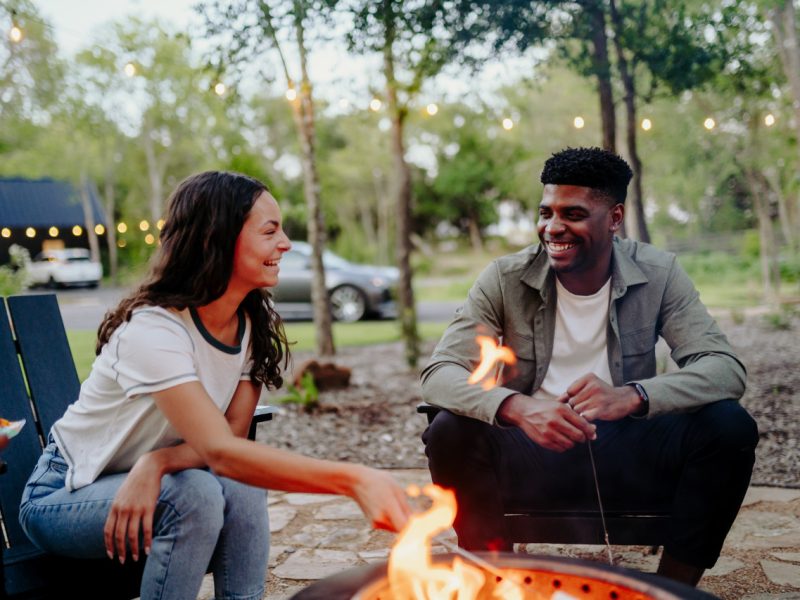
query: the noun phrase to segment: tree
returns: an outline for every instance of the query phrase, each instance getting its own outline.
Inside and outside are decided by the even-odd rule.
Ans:
[[[411,252],[412,179],[411,170],[405,158],[406,149],[405,128],[410,106],[425,81],[435,76],[454,55],[455,47],[450,39],[453,29],[447,21],[452,14],[447,4],[436,1],[426,3],[398,0],[354,1],[347,5],[355,24],[348,36],[350,48],[361,53],[377,52],[381,55],[384,80],[384,93],[391,126],[391,146],[393,161],[393,193],[396,211],[396,256],[400,275],[398,296],[402,338],[405,344],[405,357],[409,366],[415,366],[419,356],[419,343],[410,258]]]
[[[323,18],[334,1],[297,0],[273,4],[260,0],[241,0],[234,3],[217,1],[203,5],[198,9],[204,14],[208,36],[218,38],[224,33],[234,31],[233,38],[226,44],[227,60],[235,64],[252,61],[263,53],[265,48],[270,46],[277,52],[286,81],[300,143],[304,177],[304,188],[307,207],[307,223],[308,235],[312,248],[311,262],[312,276],[312,299],[316,336],[317,353],[321,355],[333,355],[335,351],[323,260],[325,241],[325,222],[322,210],[319,173],[317,165],[314,103],[311,81],[308,72],[308,52],[307,33],[311,20]],[[280,32],[290,32],[295,39],[300,76],[292,77],[283,48],[285,42],[280,36]]]

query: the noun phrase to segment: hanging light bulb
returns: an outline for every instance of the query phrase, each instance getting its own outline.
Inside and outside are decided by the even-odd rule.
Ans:
[[[214,88],[214,92],[219,96],[223,96],[225,93],[227,89],[224,83],[220,82],[219,82],[215,84]]]
[[[438,105],[435,103],[429,103],[426,108],[426,111],[428,115],[432,116],[438,113]]]
[[[585,122],[582,116],[576,116],[573,121],[573,124],[576,129],[581,129],[585,126]]]
[[[76,226],[73,226],[72,231],[73,235],[77,237],[81,235],[83,231],[82,227],[78,225],[74,225]]]
[[[714,119],[709,117],[705,119],[704,123],[704,127],[708,130],[710,131],[714,129],[716,125],[716,123]]]
[[[776,119],[774,115],[770,113],[765,116],[764,120],[765,126],[770,127],[774,125],[776,121]]]
[[[129,62],[124,65],[123,71],[127,77],[134,77],[137,73],[137,71],[136,66],[131,62]]]
[[[100,224],[97,224],[94,229],[94,230],[97,235],[101,235],[105,233],[105,229],[104,225]]]
[[[382,106],[382,104],[381,100],[377,98],[373,98],[369,103],[369,107],[371,110],[376,112],[380,110]]]
[[[510,131],[514,126],[514,121],[510,118],[507,117],[502,120],[502,126],[506,131]]]
[[[20,43],[24,37],[24,33],[21,28],[14,24],[9,31],[9,39],[14,43]]]
[[[652,121],[648,118],[644,118],[641,123],[641,126],[644,131],[648,131],[652,129]]]
[[[10,238],[11,236],[11,231],[9,228],[5,227],[0,230],[0,235],[4,238]]]
[[[286,90],[285,96],[290,102],[295,101],[297,97],[297,92],[294,87],[291,87]]]
[[[123,222],[119,222],[117,226],[117,231],[120,233],[125,233],[127,230],[127,224]]]
[[[34,228],[32,227],[28,227],[25,232],[26,236],[30,238],[34,238],[36,236],[36,232]]]

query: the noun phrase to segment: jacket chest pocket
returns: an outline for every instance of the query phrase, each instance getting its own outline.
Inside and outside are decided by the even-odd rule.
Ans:
[[[633,331],[625,333],[620,336],[620,341],[623,360],[623,374],[625,382],[653,377],[656,373],[655,345],[657,340],[654,329],[650,326]]]
[[[503,386],[524,393],[531,393],[536,373],[536,359],[534,341],[532,336],[512,331],[503,336],[503,345],[511,349],[515,356],[517,363],[510,365],[504,365],[500,380]]]

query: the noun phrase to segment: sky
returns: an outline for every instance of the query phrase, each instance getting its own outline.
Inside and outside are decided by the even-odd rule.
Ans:
[[[60,49],[67,56],[73,55],[92,39],[92,32],[105,23],[132,15],[142,18],[157,18],[172,23],[180,30],[199,20],[191,8],[199,0],[33,0],[54,28]],[[345,101],[352,105],[367,105],[371,98],[369,89],[379,89],[383,83],[378,71],[380,64],[380,57],[355,57],[347,54],[340,43],[311,52],[310,74],[317,93],[333,104]],[[508,57],[504,60],[491,63],[480,76],[440,76],[437,81],[423,89],[420,104],[460,99],[478,89],[487,95],[501,83],[507,83],[517,78],[520,72],[531,69],[530,58],[516,59]],[[285,85],[281,78],[275,85]]]

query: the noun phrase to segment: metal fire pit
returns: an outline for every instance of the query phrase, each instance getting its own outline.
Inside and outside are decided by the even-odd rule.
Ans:
[[[716,596],[659,576],[619,567],[614,567],[601,563],[569,558],[504,553],[479,555],[519,583],[525,592],[525,600],[547,600],[558,592],[579,599],[630,600],[714,600]],[[294,595],[291,600],[393,600],[387,577],[387,562],[356,568],[321,580]],[[486,582],[478,595],[478,600],[493,599],[492,593],[499,580],[487,572]],[[433,555],[432,562],[449,564],[456,555],[452,554]]]

